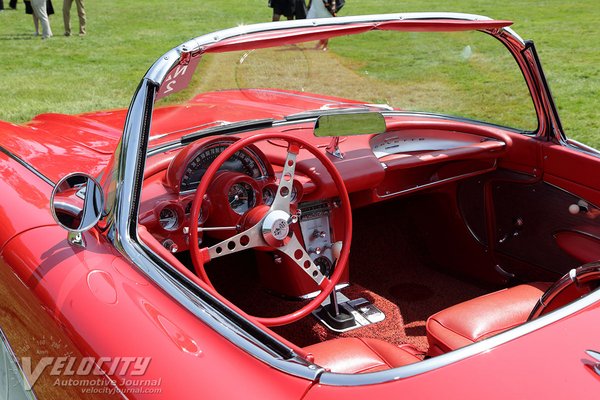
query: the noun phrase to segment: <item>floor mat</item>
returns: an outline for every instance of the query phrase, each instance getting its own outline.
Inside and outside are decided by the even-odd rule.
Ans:
[[[356,284],[342,290],[342,293],[351,299],[364,298],[370,301],[386,315],[385,320],[381,322],[342,333],[337,333],[329,330],[312,316],[286,326],[271,328],[276,332],[302,347],[323,341],[340,337],[352,337],[375,338],[398,345],[408,343],[412,344],[418,349],[424,352],[428,349],[425,333],[424,320],[405,324],[399,308],[390,301]]]

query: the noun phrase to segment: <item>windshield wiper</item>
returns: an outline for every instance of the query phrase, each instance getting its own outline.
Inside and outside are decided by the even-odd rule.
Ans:
[[[222,124],[203,129],[183,136],[180,139],[158,145],[150,149],[147,154],[148,157],[165,151],[183,146],[197,140],[198,138],[217,134],[221,134],[225,135],[242,132],[249,130],[269,128],[272,127],[275,120],[271,118],[264,119],[254,119],[235,122]]]
[[[334,103],[323,105],[321,108],[312,110],[304,111],[299,113],[291,114],[285,117],[286,121],[291,121],[309,118],[315,118],[324,115],[347,113],[358,113],[366,111],[364,110],[377,111],[393,111],[394,109],[390,106],[386,104],[351,103]]]
[[[234,122],[208,128],[183,136],[180,139],[181,144],[186,144],[195,140],[200,137],[208,136],[216,134],[224,134],[224,135],[241,132],[246,130],[255,129],[263,129],[272,127],[275,120],[271,118],[266,118],[264,119],[254,119]]]

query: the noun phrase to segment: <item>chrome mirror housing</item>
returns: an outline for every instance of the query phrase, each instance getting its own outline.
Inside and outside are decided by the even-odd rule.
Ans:
[[[386,130],[386,124],[383,115],[378,112],[354,112],[352,113],[346,113],[323,115],[319,116],[315,124],[313,134],[317,137],[333,137],[384,133]]]
[[[340,159],[343,159],[343,155],[339,149],[339,141],[341,136],[346,136],[384,133],[386,130],[386,125],[385,120],[382,114],[378,112],[351,112],[353,113],[328,114],[319,116],[315,123],[313,134],[317,137],[333,137],[326,149],[328,153]]]
[[[104,201],[104,197],[101,185],[92,177],[83,173],[73,173],[64,177],[57,183],[52,192],[50,200],[50,207],[53,217],[59,226],[65,229],[69,232],[69,239],[72,244],[84,245],[81,233],[90,229],[96,225],[102,216]]]

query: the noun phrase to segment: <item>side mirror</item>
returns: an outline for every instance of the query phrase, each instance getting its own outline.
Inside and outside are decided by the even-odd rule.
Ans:
[[[81,240],[81,233],[90,229],[97,224],[102,215],[104,203],[104,198],[102,188],[96,180],[87,174],[81,173],[73,173],[64,177],[57,183],[52,192],[50,202],[51,211],[54,218],[58,225],[70,232],[69,239],[75,244],[77,239]],[[76,243],[82,245],[84,243]]]

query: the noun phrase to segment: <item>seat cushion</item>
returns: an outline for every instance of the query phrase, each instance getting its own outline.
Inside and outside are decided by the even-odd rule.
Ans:
[[[453,306],[436,313],[428,319],[426,326],[429,348],[428,355],[433,356],[441,354],[473,343],[505,331],[526,322],[537,301],[551,284],[538,282],[538,283],[525,284],[494,292]]]
[[[314,357],[314,362],[332,372],[343,373],[364,373],[380,371],[410,364],[421,360],[418,350],[410,345],[397,346],[377,339],[365,338],[340,338],[319,343],[305,348],[308,353]]]

